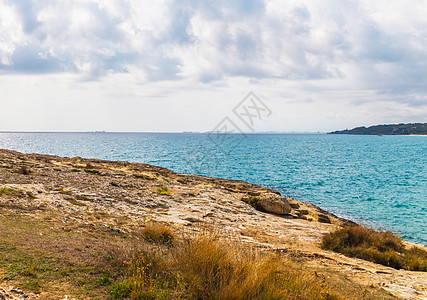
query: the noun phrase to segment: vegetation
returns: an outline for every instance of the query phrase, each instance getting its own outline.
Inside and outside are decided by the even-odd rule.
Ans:
[[[19,196],[23,195],[23,192],[15,189],[4,187],[2,188],[0,188],[0,195],[8,195]]]
[[[151,222],[139,232],[141,236],[144,240],[149,242],[152,243],[168,245],[172,244],[174,237],[173,233],[170,227],[159,223],[155,223]]]
[[[337,230],[337,231],[324,236],[322,246],[325,249],[329,249],[351,257],[356,257],[398,269],[403,269],[415,271],[427,271],[427,251],[417,247],[413,247],[409,249],[405,248],[403,241],[397,236],[390,232],[380,232],[367,228],[359,226],[350,226]]]
[[[171,192],[170,191],[168,187],[166,186],[164,186],[159,188],[155,191],[159,194],[162,195],[170,195]]]
[[[257,197],[251,197],[253,198],[249,198],[246,203],[250,205],[256,209],[259,210],[261,210],[259,203],[259,198]]]
[[[0,218],[0,282],[16,286],[30,292],[43,292],[47,299],[62,299],[66,293],[80,299],[294,299],[395,299],[386,293],[372,287],[362,288],[339,275],[326,270],[310,269],[282,254],[259,250],[247,245],[221,238],[215,233],[204,231],[198,233],[179,235],[166,225],[150,221],[139,231],[129,238],[107,228],[98,228],[70,222],[66,224],[57,221],[49,216],[37,220],[21,215],[10,215],[6,218]],[[112,216],[105,215],[106,220]]]
[[[4,195],[9,193],[10,191],[11,190],[5,187],[4,186],[1,190],[0,188],[0,195]]]
[[[116,299],[347,299],[366,298],[370,293],[366,290],[351,290],[350,295],[348,287],[338,286],[322,277],[315,272],[302,269],[300,265],[281,254],[268,251],[260,251],[251,246],[241,244],[220,238],[217,234],[209,231],[204,231],[179,238],[169,229],[166,234],[175,242],[165,245],[164,239],[149,239],[151,243],[146,243],[148,237],[159,236],[159,232],[165,232],[165,225],[159,224],[152,224],[140,232],[142,238],[134,237],[135,243],[129,248],[117,253],[118,262],[123,266],[123,278],[112,285],[110,295]]]
[[[384,125],[379,125],[367,127],[359,127],[349,130],[348,129],[340,131],[331,132],[331,134],[344,134],[367,135],[412,135],[410,134],[417,135],[427,135],[427,123],[418,123],[406,124],[400,123],[402,124]]]

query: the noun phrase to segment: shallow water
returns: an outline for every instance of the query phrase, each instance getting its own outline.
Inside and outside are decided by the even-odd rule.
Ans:
[[[210,176],[243,180],[277,189],[284,195],[315,204],[342,217],[350,219],[363,224],[396,232],[407,240],[427,245],[427,136],[362,136],[340,135],[244,135],[141,133],[0,133],[0,148],[12,149],[26,153],[42,153],[63,156],[75,156],[113,160],[122,160],[152,164],[168,168],[181,173],[195,173]]]

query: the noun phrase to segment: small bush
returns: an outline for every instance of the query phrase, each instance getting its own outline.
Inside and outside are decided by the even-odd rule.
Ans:
[[[408,270],[419,271],[426,271],[427,273],[427,251],[424,250],[418,247],[414,246],[408,250],[405,256],[405,262],[407,266]]]
[[[380,232],[367,228],[359,226],[350,226],[338,230],[323,237],[322,248],[335,251],[351,257],[356,257],[398,269],[404,269],[416,271],[427,271],[427,251],[417,247],[407,250],[401,238],[390,232]]]
[[[159,194],[162,195],[170,195],[171,192],[170,191],[168,187],[166,186],[164,186],[159,188],[155,191]]]
[[[170,227],[167,226],[159,223],[150,223],[140,231],[140,233],[143,239],[151,243],[154,243],[168,245],[172,244],[173,240],[174,240],[174,236],[173,232]]]
[[[259,204],[259,198],[257,197],[253,197],[249,199],[247,203],[248,204],[258,210],[261,210],[261,208]]]

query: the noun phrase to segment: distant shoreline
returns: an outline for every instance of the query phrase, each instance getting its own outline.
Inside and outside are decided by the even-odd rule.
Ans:
[[[363,134],[345,133],[328,133],[328,135],[343,135],[360,136],[427,136],[427,134],[385,134],[381,135],[373,134]]]
[[[427,135],[427,123],[411,123],[405,124],[401,123],[399,124],[377,125],[367,127],[363,126],[354,128],[349,130],[350,129],[341,130],[328,133],[330,134],[341,134],[364,135]]]

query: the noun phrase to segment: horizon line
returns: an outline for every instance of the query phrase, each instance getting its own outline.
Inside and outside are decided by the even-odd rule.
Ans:
[[[268,131],[250,132],[228,133],[230,132],[225,133],[216,131],[161,131],[16,131],[10,130],[1,131],[0,129],[0,133],[94,133],[98,134],[113,133],[138,133],[161,134],[214,134],[212,133],[219,134],[243,134],[247,135],[262,134],[326,134],[329,132],[316,131],[318,132],[310,131],[303,131],[299,132],[293,131],[286,132]]]

